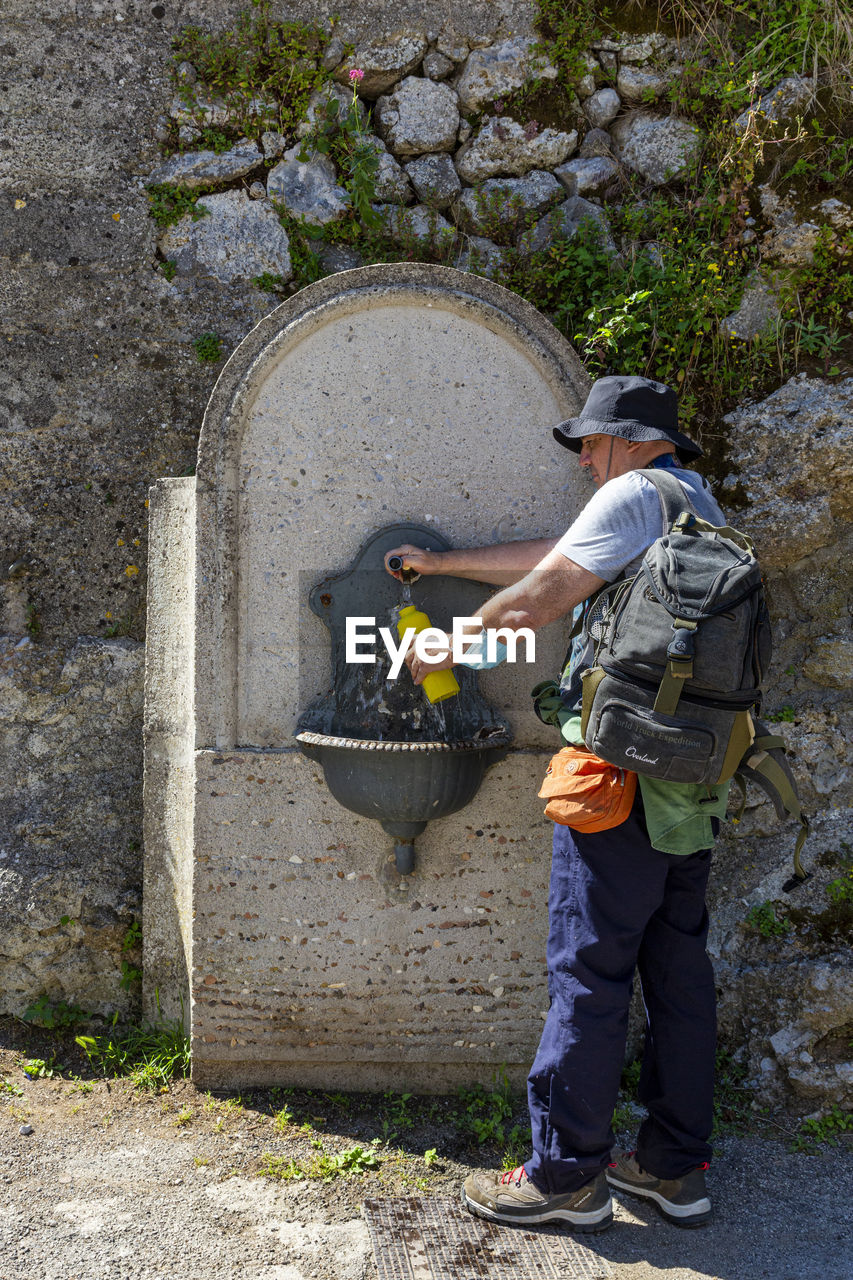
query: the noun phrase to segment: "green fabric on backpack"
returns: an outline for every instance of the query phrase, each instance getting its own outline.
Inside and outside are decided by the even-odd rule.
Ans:
[[[684,856],[712,847],[716,841],[711,818],[725,819],[730,782],[710,787],[704,784],[679,784],[638,774],[650,842],[654,848],[665,853]]]
[[[675,783],[638,774],[649,838],[652,847],[664,853],[685,856],[712,847],[715,841],[712,818],[725,819],[730,783],[715,785]],[[569,713],[562,704],[546,709],[556,717],[545,721],[560,726],[561,737],[570,745],[585,746],[580,732],[581,716]],[[537,709],[544,721],[542,695],[537,696]]]

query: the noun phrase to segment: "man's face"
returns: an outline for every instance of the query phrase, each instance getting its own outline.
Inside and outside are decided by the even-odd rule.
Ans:
[[[620,438],[607,435],[597,434],[583,437],[579,460],[579,466],[587,469],[596,487],[600,487],[608,480],[625,473],[635,465],[631,456],[628,442]]]

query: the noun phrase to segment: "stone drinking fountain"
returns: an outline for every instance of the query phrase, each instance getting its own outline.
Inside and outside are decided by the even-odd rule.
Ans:
[[[191,1037],[193,1078],[201,1088],[301,1087],[417,1091],[469,1086],[504,1065],[511,1079],[523,1080],[547,1004],[544,958],[550,837],[537,793],[554,745],[553,731],[534,716],[528,690],[560,668],[566,628],[545,628],[536,635],[536,665],[459,673],[459,695],[430,707],[404,668],[394,684],[366,663],[357,680],[343,666],[342,619],[348,613],[391,626],[391,610],[404,603],[400,585],[381,566],[385,549],[406,542],[459,547],[560,534],[584,500],[572,458],[552,440],[551,425],[580,411],[589,381],[569,343],[530,304],[492,281],[431,264],[395,263],[339,273],[308,286],[263,318],[235,349],[219,373],[202,424],[195,475],[162,478],[150,490],[144,746],[144,1016],[183,1017]],[[476,615],[490,588],[437,575],[411,584],[412,603],[445,629],[454,617]]]
[[[374,635],[380,625],[390,625],[396,638],[395,608],[413,596],[435,625],[450,629],[454,616],[467,616],[482,599],[483,588],[442,577],[420,578],[414,587],[403,586],[383,569],[386,552],[407,542],[431,550],[448,550],[449,544],[435,529],[400,523],[379,530],[362,545],[349,571],[323,579],[310,593],[310,607],[331,632],[332,684],[327,697],[300,717],[296,739],[305,755],[321,764],[329,790],[345,808],[379,821],[384,831],[394,839],[395,864],[401,876],[411,874],[415,865],[414,841],[429,821],[454,813],[469,803],[477,793],[487,767],[505,757],[512,737],[507,721],[488,706],[479,692],[476,671],[456,667],[460,693],[433,706],[404,668],[396,680],[388,680],[390,660],[383,646],[377,643],[375,664],[346,662],[345,630],[347,617],[372,618]]]

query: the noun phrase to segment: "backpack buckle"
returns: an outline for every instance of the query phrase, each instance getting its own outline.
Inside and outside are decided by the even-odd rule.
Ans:
[[[667,648],[666,652],[668,660],[674,664],[692,664],[694,656],[694,640],[695,630],[677,626],[673,624],[674,635]]]

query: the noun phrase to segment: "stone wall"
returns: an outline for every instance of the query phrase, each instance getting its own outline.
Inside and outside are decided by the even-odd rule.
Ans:
[[[4,637],[0,649],[0,747],[4,762],[0,783],[3,816],[0,855],[0,957],[3,979],[3,1011],[21,1013],[43,991],[53,999],[103,1014],[131,1006],[140,984],[121,987],[122,960],[139,962],[138,948],[123,950],[128,931],[141,906],[141,740],[143,645],[133,640],[82,637],[72,644],[38,644],[27,637]]]
[[[241,3],[43,3],[36,15],[26,0],[7,0],[0,23],[0,67],[9,109],[0,125],[0,277],[4,361],[0,376],[0,606],[4,803],[0,817],[0,1011],[19,1013],[42,992],[100,1011],[132,1007],[138,987],[121,988],[122,939],[141,909],[141,683],[148,490],[155,479],[192,473],[199,425],[218,370],[197,361],[192,342],[213,329],[230,351],[278,301],[238,277],[224,281],[195,267],[167,282],[144,187],[163,160],[156,132],[174,97],[168,70],[170,38],[189,22],[219,29],[235,19]],[[787,898],[781,892],[792,835],[752,796],[740,829],[723,837],[715,875],[714,953],[720,976],[722,1025],[729,1046],[742,1048],[755,1080],[791,1084],[806,1100],[850,1099],[839,1051],[853,1018],[845,967],[850,934],[849,902],[832,896],[849,856],[850,523],[848,462],[851,386],[812,379],[786,385],[763,405],[744,407],[721,428],[730,443],[731,474],[725,486],[737,523],[753,526],[768,573],[778,641],[767,701],[795,749],[798,778],[816,821],[807,853],[818,874],[777,914],[790,919],[788,932],[774,937],[745,924],[751,908]],[[534,10],[528,3],[436,3],[424,31],[423,5],[375,3],[279,4],[280,16],[324,21],[338,12],[342,38],[367,45],[402,25],[423,33],[424,47],[454,63],[451,74],[433,57],[434,82],[457,94],[466,56],[532,35]],[[660,91],[648,78],[659,59],[626,52],[624,44],[597,52],[619,67],[610,155],[595,155],[596,140],[578,136],[566,156],[545,158],[543,172],[571,164],[574,183],[613,159],[653,185],[660,176],[648,166],[672,130],[633,106]],[[766,189],[754,229],[773,264],[802,262],[821,223],[843,226],[845,207],[795,209]],[[476,138],[454,143],[464,183],[484,175],[470,166],[513,142],[487,121]],[[775,308],[773,289],[760,280],[732,331],[754,332]],[[409,167],[420,158],[401,137],[399,98],[381,111],[386,147]],[[590,129],[609,126],[614,101],[595,98],[585,116]],[[504,154],[498,175],[515,172]],[[464,226],[464,201],[453,218]]]

